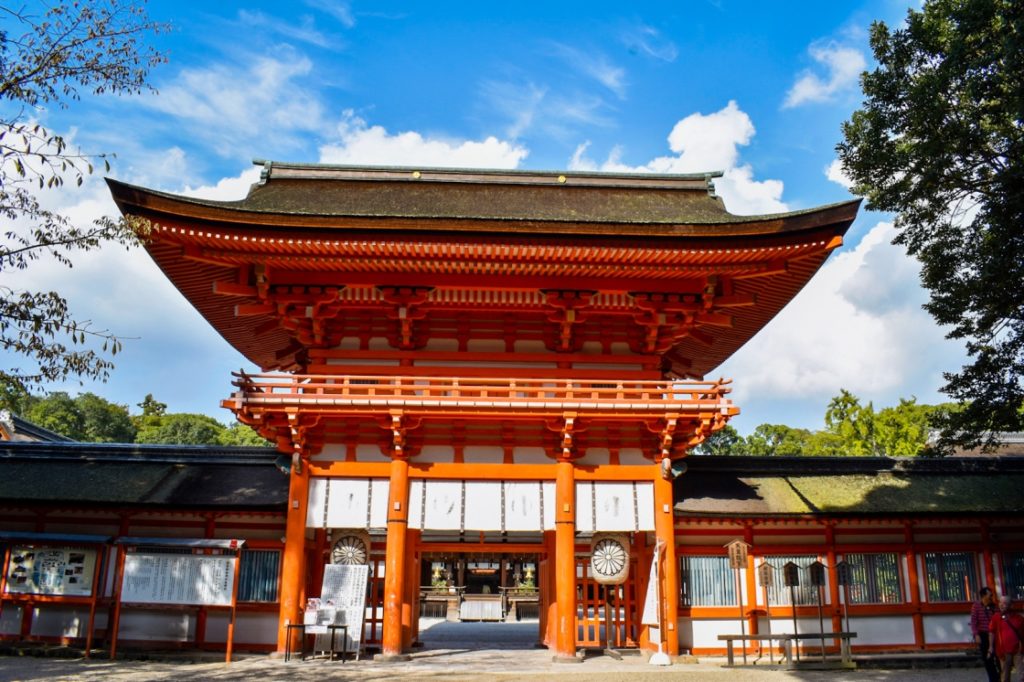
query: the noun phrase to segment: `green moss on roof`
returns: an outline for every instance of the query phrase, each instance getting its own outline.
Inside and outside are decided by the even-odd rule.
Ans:
[[[703,473],[683,482],[677,489],[677,511],[686,514],[766,514],[797,515],[819,513],[846,514],[989,513],[1024,512],[1024,474],[1011,473],[1000,475],[911,474],[904,472],[881,472],[874,474],[743,476]]]

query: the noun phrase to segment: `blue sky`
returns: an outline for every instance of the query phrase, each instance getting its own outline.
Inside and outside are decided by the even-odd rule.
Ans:
[[[255,177],[251,159],[356,163],[682,172],[724,170],[718,189],[736,214],[792,210],[850,198],[834,162],[841,124],[859,104],[858,73],[871,64],[867,40],[871,20],[900,23],[908,4],[894,1],[765,3],[724,0],[625,4],[606,2],[516,3],[376,3],[312,1],[286,3],[188,3],[160,1],[148,3],[151,17],[173,27],[153,40],[171,60],[151,74],[158,93],[131,97],[87,97],[67,109],[35,112],[38,121],[73,138],[84,151],[116,151],[112,176],[159,189],[226,199],[241,197]],[[821,274],[774,322],[715,373],[735,379],[734,397],[744,413],[733,424],[745,434],[764,421],[818,429],[828,399],[844,387],[881,407],[914,395],[924,402],[937,402],[942,370],[958,368],[963,355],[919,307],[926,297],[917,283],[917,265],[890,243],[889,216],[864,212]],[[132,408],[149,392],[175,411],[204,412],[228,421],[218,402],[230,392],[230,370],[249,366],[181,298],[142,252],[112,248],[77,258],[73,270],[45,262],[0,281],[10,287],[60,287],[83,317],[128,339],[109,383],[49,387],[93,391]],[[99,177],[78,188],[51,192],[43,201],[83,221],[115,210]]]

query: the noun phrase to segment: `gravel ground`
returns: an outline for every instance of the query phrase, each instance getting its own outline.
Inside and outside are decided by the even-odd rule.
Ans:
[[[229,665],[214,656],[205,655],[196,663],[191,655],[167,655],[163,661],[154,656],[151,660],[64,659],[27,656],[0,656],[0,681],[15,680],[23,681],[130,682],[145,680],[196,682],[315,680],[439,680],[452,681],[515,680],[573,682],[660,682],[670,680],[696,680],[730,682],[765,680],[772,682],[827,680],[953,682],[984,679],[981,667],[912,670],[788,671],[768,666],[723,668],[724,660],[712,660],[654,668],[641,655],[627,656],[620,661],[596,654],[577,664],[553,663],[549,650],[533,648],[537,633],[536,623],[503,624],[426,622],[421,622],[421,638],[425,646],[406,663],[382,663],[366,660],[343,662],[320,659],[285,663],[282,659],[263,655],[242,655]]]
[[[227,665],[220,662],[74,660],[20,656],[0,657],[0,680],[39,681],[63,680],[87,682],[124,682],[142,680],[179,681],[183,682],[253,680],[272,682],[300,679],[321,680],[516,680],[572,682],[659,682],[667,680],[701,680],[737,682],[766,679],[772,682],[825,680],[955,682],[984,679],[984,672],[979,668],[959,668],[912,670],[806,671],[787,671],[766,666],[726,669],[718,660],[653,668],[640,656],[625,657],[621,662],[602,656],[592,657],[579,664],[554,664],[548,651],[534,650],[491,649],[468,651],[464,649],[433,649],[416,654],[410,662],[385,664],[369,661],[329,662],[325,660],[285,661],[267,656],[245,656]]]

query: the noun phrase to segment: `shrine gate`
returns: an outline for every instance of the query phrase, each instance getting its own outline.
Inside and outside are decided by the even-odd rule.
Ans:
[[[306,597],[314,595],[326,560],[372,564],[368,641],[378,640],[385,658],[403,656],[415,642],[425,561],[441,571],[535,571],[542,641],[562,660],[597,642],[596,599],[589,558],[594,534],[615,533],[631,570],[617,593],[616,644],[678,651],[679,584],[672,482],[686,453],[737,414],[727,381],[703,379],[774,317],[840,244],[857,212],[857,201],[779,215],[733,216],[714,193],[713,174],[661,175],[349,167],[262,162],[263,174],[244,200],[224,202],[182,197],[109,181],[117,205],[147,235],[146,248],[169,279],[224,338],[267,374],[235,374],[233,395],[222,403],[286,454],[290,480],[280,596],[279,650],[286,646],[286,623],[300,622]],[[660,571],[659,630],[640,623],[650,564],[657,559]]]

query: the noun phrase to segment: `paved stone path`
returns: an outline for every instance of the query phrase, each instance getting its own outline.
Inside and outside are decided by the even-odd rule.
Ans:
[[[135,682],[142,680],[185,682],[233,682],[237,681],[282,682],[289,680],[440,680],[457,682],[490,680],[544,682],[663,682],[671,680],[718,682],[744,682],[762,680],[770,682],[852,680],[863,682],[963,682],[984,679],[981,668],[908,670],[865,670],[843,673],[832,671],[788,671],[767,667],[725,669],[719,659],[663,668],[650,666],[642,656],[629,656],[620,661],[597,655],[577,664],[555,664],[547,650],[534,648],[537,632],[537,623],[493,624],[422,622],[420,635],[425,647],[405,663],[384,664],[366,660],[345,662],[318,660],[288,662],[262,655],[245,655],[228,665],[205,656],[204,662],[117,660],[77,660],[10,656],[0,658],[0,679],[33,682],[64,680],[75,682]]]

